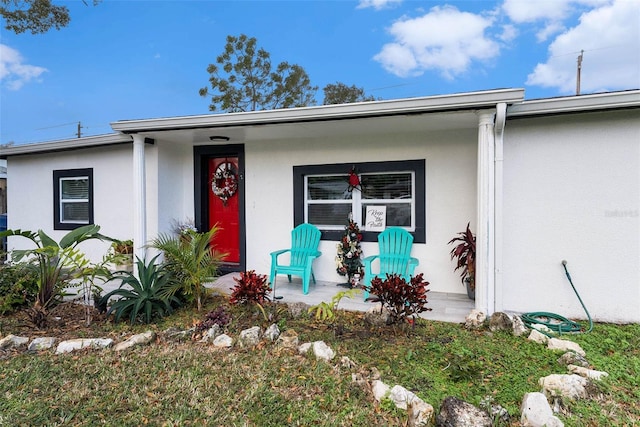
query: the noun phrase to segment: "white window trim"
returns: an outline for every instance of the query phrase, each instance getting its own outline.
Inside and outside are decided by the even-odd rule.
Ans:
[[[89,224],[90,220],[88,212],[86,220],[69,220],[64,218],[64,206],[69,204],[80,203],[86,203],[87,205],[90,203],[90,199],[88,197],[84,199],[63,199],[63,182],[68,181],[76,181],[85,179],[87,180],[87,184],[89,187],[89,181],[90,177],[86,175],[80,175],[73,177],[61,177],[59,180],[59,191],[60,196],[59,200],[60,216],[60,223],[67,224]],[[89,188],[87,188],[87,193],[89,193]]]

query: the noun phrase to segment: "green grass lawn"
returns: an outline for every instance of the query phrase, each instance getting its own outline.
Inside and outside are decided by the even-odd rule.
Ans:
[[[50,425],[172,426],[195,425],[232,426],[281,426],[285,425],[344,426],[404,425],[407,414],[386,403],[377,404],[369,391],[352,383],[352,373],[378,368],[383,382],[391,386],[398,384],[414,392],[437,410],[445,396],[456,396],[476,405],[487,395],[506,408],[512,416],[512,425],[519,425],[519,407],[525,392],[540,391],[538,379],[549,374],[567,372],[556,362],[560,354],[549,351],[542,345],[504,333],[469,331],[456,324],[419,320],[415,327],[366,327],[360,313],[341,313],[331,325],[306,319],[291,319],[281,310],[268,306],[265,314],[271,314],[282,330],[292,328],[298,332],[301,342],[324,340],[338,355],[331,364],[265,343],[254,349],[215,350],[212,345],[195,342],[173,343],[159,340],[152,345],[123,352],[88,350],[66,355],[54,355],[52,351],[36,354],[20,354],[0,360],[0,425],[17,426]],[[640,325],[621,326],[597,324],[591,333],[569,337],[584,348],[594,369],[607,371],[611,376],[597,385],[595,398],[577,402],[563,401],[563,411],[559,416],[566,426],[640,426]],[[149,329],[161,331],[171,326],[186,328],[224,302],[218,299],[208,302],[203,311],[182,310],[157,324],[131,326],[104,322],[94,326],[94,332],[120,341],[129,335]],[[269,326],[261,311],[250,307],[231,307],[233,320],[227,329],[234,338],[241,330],[254,325]],[[344,368],[339,365],[340,356],[347,356],[357,364],[356,368]],[[11,332],[12,324],[5,322],[0,325],[0,337]]]

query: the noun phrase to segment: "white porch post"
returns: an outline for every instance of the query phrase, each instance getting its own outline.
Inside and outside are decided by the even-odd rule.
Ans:
[[[494,229],[494,206],[495,201],[494,186],[494,175],[495,169],[494,160],[495,156],[494,137],[494,110],[485,110],[477,112],[479,120],[478,128],[477,203],[478,208],[477,217],[476,246],[475,299],[476,309],[490,315],[494,312],[494,262],[494,242],[492,236]]]
[[[134,256],[144,260],[145,258],[146,250],[145,246],[147,242],[146,231],[146,187],[145,164],[145,139],[142,135],[133,134],[133,174],[134,216],[134,222],[133,226],[134,234]],[[135,270],[136,275],[138,270]]]

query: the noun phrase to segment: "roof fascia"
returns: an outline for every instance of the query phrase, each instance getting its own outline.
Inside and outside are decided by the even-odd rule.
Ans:
[[[118,121],[110,124],[114,130],[125,133],[196,128],[240,126],[334,120],[422,113],[461,110],[480,109],[490,107],[495,108],[496,104],[503,102],[510,104],[524,101],[524,89],[501,89],[496,90],[394,100],[364,102],[362,103],[318,106],[286,109],[188,116],[153,119],[131,120]]]
[[[525,101],[521,103],[512,105],[508,108],[507,117],[512,118],[532,116],[562,114],[569,113],[634,108],[640,107],[640,90],[627,91],[608,93],[603,93],[556,98],[540,99]]]
[[[131,136],[125,135],[118,133],[111,134],[70,139],[30,144],[18,145],[0,148],[0,159],[5,159],[12,156],[36,154],[73,150],[99,146],[104,146],[131,143],[132,139]]]

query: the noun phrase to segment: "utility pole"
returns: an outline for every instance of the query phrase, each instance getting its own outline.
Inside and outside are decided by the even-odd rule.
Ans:
[[[81,122],[79,121],[77,125],[77,138],[81,138],[82,135],[81,130],[83,127],[81,126]]]
[[[580,95],[581,70],[582,66],[583,54],[584,50],[581,50],[580,54],[577,59],[577,72],[576,91],[576,95]]]

